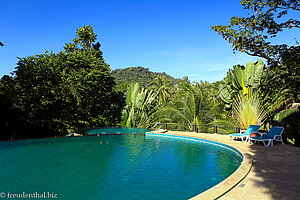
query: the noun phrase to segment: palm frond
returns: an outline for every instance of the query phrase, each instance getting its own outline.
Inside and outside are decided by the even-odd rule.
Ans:
[[[242,128],[248,128],[250,125],[255,124],[259,124],[263,123],[267,116],[268,112],[264,107],[259,98],[258,94],[253,92],[254,91],[250,90],[249,91],[247,95],[239,94],[235,100],[234,98],[233,109],[233,114],[238,122]]]
[[[299,112],[299,107],[300,107],[299,105],[297,106],[296,107],[284,110],[281,111],[274,116],[274,120],[276,121],[280,121],[285,118],[289,116],[294,113]]]

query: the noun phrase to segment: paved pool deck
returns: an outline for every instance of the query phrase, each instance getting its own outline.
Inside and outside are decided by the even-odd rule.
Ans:
[[[231,146],[235,148],[245,155],[249,156],[251,161],[251,166],[247,163],[243,173],[247,172],[241,181],[230,190],[219,198],[221,200],[254,200],[252,199],[261,200],[300,200],[300,148],[292,147],[287,145],[283,145],[278,142],[274,142],[274,147],[265,147],[261,144],[256,144],[244,143],[240,141],[231,141],[228,135],[211,134],[187,132],[167,131],[169,132],[160,134],[164,134],[198,138],[217,142]],[[196,197],[192,199],[210,199],[208,196],[206,197],[199,195],[199,198]],[[226,182],[222,187],[227,184]]]

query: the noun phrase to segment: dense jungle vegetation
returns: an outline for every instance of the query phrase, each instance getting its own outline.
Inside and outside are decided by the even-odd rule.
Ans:
[[[169,75],[167,75],[164,71],[163,73],[155,72],[150,71],[149,68],[145,68],[140,66],[136,67],[131,67],[123,69],[117,69],[112,71],[111,73],[112,75],[115,79],[117,86],[122,90],[126,89],[129,85],[130,83],[134,83],[138,82],[144,87],[148,87],[153,80],[158,76],[165,76],[174,84],[179,83],[179,80]]]
[[[164,73],[155,73],[146,68],[136,67],[111,71],[110,67],[104,60],[97,37],[89,25],[77,29],[76,36],[71,43],[67,43],[59,53],[53,53],[52,51],[19,59],[15,71],[10,75],[3,76],[0,81],[0,106],[1,110],[0,119],[1,131],[0,140],[6,140],[23,138],[46,137],[64,135],[86,128],[109,126],[144,127],[149,128],[158,122],[167,123],[169,129],[177,130],[192,131],[196,125],[199,132],[212,132],[213,126],[217,125],[220,132],[227,133],[234,132],[236,127],[246,128],[251,124],[262,124],[262,129],[266,130],[272,126],[281,126],[285,127],[284,139],[295,146],[300,144],[299,100],[300,96],[300,47],[298,42],[293,46],[282,44],[271,45],[269,39],[285,29],[299,29],[300,21],[296,19],[280,20],[282,16],[288,15],[290,11],[299,12],[300,8],[298,1],[276,1],[242,0],[241,5],[250,12],[248,17],[232,17],[229,25],[211,26],[212,29],[232,45],[234,51],[240,51],[247,54],[264,58],[265,62],[259,59],[255,62],[250,62],[245,65],[236,65],[231,68],[224,79],[214,83],[189,81],[187,77],[176,79]]]

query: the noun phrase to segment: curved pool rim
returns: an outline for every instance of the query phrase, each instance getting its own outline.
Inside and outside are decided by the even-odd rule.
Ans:
[[[95,128],[93,128],[83,129],[77,133],[85,136],[106,135],[144,135],[146,131],[147,132],[151,131],[151,129],[142,128],[126,127],[99,127]]]
[[[253,159],[251,155],[247,153],[242,153],[238,148],[230,146],[230,145],[217,142],[196,137],[190,136],[183,136],[179,134],[176,134],[176,132],[172,132],[172,134],[166,133],[162,133],[146,132],[145,135],[169,137],[182,138],[180,139],[197,140],[202,142],[206,142],[214,145],[218,145],[224,147],[233,151],[239,155],[243,158],[242,162],[238,169],[232,174],[224,180],[218,184],[207,190],[191,198],[190,200],[212,199],[216,199],[219,198],[228,192],[240,183],[249,173],[253,165]]]

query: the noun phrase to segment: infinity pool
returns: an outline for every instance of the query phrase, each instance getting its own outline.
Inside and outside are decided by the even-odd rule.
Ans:
[[[150,131],[152,130],[150,129],[140,128],[122,127],[102,127],[104,128],[99,128],[87,129],[80,132],[86,135],[90,135],[107,134],[124,134],[122,135],[129,134],[145,134],[145,132]]]
[[[126,200],[139,199],[148,200],[159,199],[188,199],[214,186],[232,174],[241,165],[242,157],[232,150],[221,146],[199,141],[151,136],[139,135],[98,135],[100,136],[77,137],[27,140],[7,142],[0,142],[0,192],[11,193],[39,193],[48,192],[56,194],[58,199],[85,199]]]

